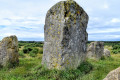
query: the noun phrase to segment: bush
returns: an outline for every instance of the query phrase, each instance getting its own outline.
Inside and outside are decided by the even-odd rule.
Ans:
[[[112,52],[113,54],[117,54],[120,53],[120,45],[113,45],[112,48],[113,46]]]
[[[114,54],[116,54],[120,53],[120,50],[112,50],[113,55]]]
[[[43,54],[43,49],[40,49],[39,52],[41,54]]]
[[[34,48],[31,52],[35,54],[37,54],[39,50],[37,49],[39,48]]]
[[[37,44],[39,43],[35,44],[36,47],[43,47],[43,44]]]
[[[120,49],[120,45],[115,45],[114,47],[113,45],[113,50]]]
[[[29,56],[34,57],[38,56],[37,55],[37,54],[31,52],[30,51]]]
[[[33,50],[33,49],[29,47],[27,48],[29,53],[31,51]]]
[[[33,50],[28,54],[32,57],[36,57],[39,51],[38,48],[33,48]]]
[[[23,49],[23,53],[28,53],[32,51],[33,49],[29,47]]]
[[[24,57],[26,56],[24,55],[23,51],[19,51],[18,54],[19,52],[19,56]]]
[[[25,47],[23,50],[24,53],[27,53],[28,51]]]

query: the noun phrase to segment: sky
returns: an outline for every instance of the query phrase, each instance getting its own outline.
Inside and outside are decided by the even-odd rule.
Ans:
[[[16,35],[17,36],[19,40],[26,41],[43,41],[44,39],[44,27],[46,14],[49,9],[58,2],[63,0],[0,0],[0,40],[3,40],[1,39],[7,36],[14,35]],[[88,35],[88,40],[91,41],[120,41],[120,4],[119,6],[120,0],[75,0],[87,13],[89,16],[89,21],[87,29]]]

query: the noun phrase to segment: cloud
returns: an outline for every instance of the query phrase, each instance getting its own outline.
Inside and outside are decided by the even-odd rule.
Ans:
[[[108,4],[104,4],[103,7],[104,9],[108,9],[109,7],[109,5]]]
[[[13,35],[17,35],[19,39],[24,40],[37,40],[44,40],[44,27],[46,14],[49,9],[58,2],[62,0],[0,0],[0,38],[1,39],[6,36]],[[118,0],[80,0],[74,0],[88,13],[89,17],[89,22],[87,30],[89,35],[89,40],[111,40],[116,39],[117,41],[119,37],[120,39],[118,32],[120,32],[120,19],[119,15],[120,13],[119,9],[120,5],[119,6],[120,1]]]
[[[15,35],[19,38],[44,38],[44,33],[42,32],[43,30],[41,27],[35,27],[37,28],[31,27],[33,28],[19,27],[15,27],[17,26],[13,27],[9,26],[9,27],[2,28],[0,31],[0,33],[4,33],[2,34],[0,34],[0,37],[10,36],[11,35]],[[41,30],[42,30],[42,31],[41,31]]]
[[[116,32],[120,32],[120,28],[99,28],[101,29],[97,29],[89,30],[89,34],[90,34],[103,33],[111,33]]]
[[[92,38],[89,40],[94,41],[119,41],[120,39],[120,35],[104,35],[100,34],[102,35],[98,34],[100,35],[90,35],[88,36]]]
[[[120,23],[120,19],[116,18],[114,18],[110,21],[113,23]]]

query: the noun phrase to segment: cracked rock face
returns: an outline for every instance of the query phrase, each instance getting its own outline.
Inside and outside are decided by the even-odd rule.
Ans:
[[[88,46],[87,53],[87,58],[94,59],[98,60],[101,59],[101,58],[104,54],[104,42],[94,42],[90,43],[90,45]]]
[[[45,24],[44,29],[44,33],[45,37],[44,42],[44,46],[43,55],[42,64],[46,65],[49,69],[57,69],[61,70],[66,69],[76,69],[80,64],[82,62],[85,60],[86,53],[86,49],[87,45],[86,44],[88,40],[88,35],[86,31],[87,26],[88,22],[88,17],[87,13],[83,10],[83,8],[78,5],[75,1],[61,1],[55,5],[47,12]]]
[[[18,40],[16,36],[11,36],[9,37],[5,37],[0,43],[0,64],[1,66],[5,66],[9,64],[16,63],[18,63],[19,60],[18,59],[19,56],[18,51]]]
[[[120,80],[120,67],[110,72],[106,77],[107,78],[102,79],[105,80]]]

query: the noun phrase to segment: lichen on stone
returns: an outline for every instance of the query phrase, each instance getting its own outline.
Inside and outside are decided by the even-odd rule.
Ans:
[[[4,66],[8,66],[13,64],[14,65],[19,63],[19,61],[18,56],[19,58],[18,49],[18,40],[16,36],[9,36],[11,37],[7,37],[3,38],[3,39],[0,43],[0,65],[4,67]]]
[[[45,36],[44,43],[43,57],[42,62],[43,66],[45,63],[46,65],[49,69],[57,69],[61,70],[66,69],[76,69],[80,64],[82,62],[85,60],[86,52],[87,45],[86,45],[88,37],[86,29],[87,27],[88,21],[88,17],[87,13],[83,10],[83,8],[78,5],[75,1],[71,0],[66,0],[68,1],[61,1],[53,6],[47,13],[45,21],[44,32]],[[50,25],[51,24],[53,25]]]

